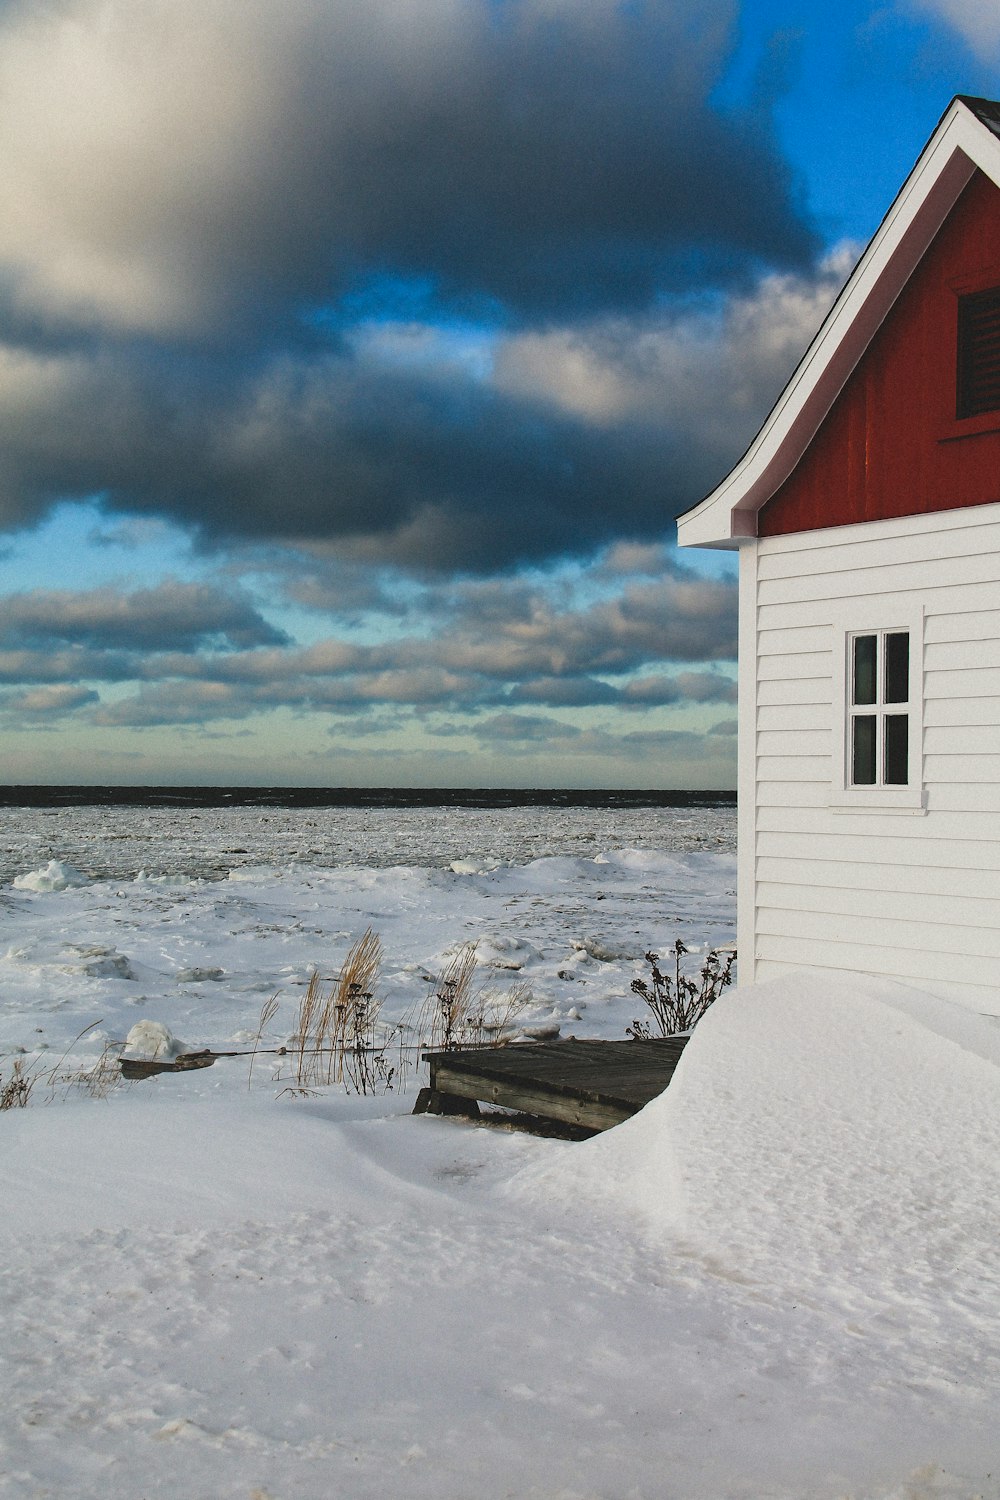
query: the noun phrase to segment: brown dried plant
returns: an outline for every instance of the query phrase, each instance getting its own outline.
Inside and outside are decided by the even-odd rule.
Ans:
[[[466,1033],[473,1000],[473,981],[477,964],[477,943],[473,941],[462,945],[436,979],[421,1014],[419,1026],[421,1035],[429,1038],[428,1045],[436,1050],[451,1050],[461,1045]]]
[[[37,1076],[27,1068],[23,1058],[17,1056],[11,1065],[9,1075],[5,1080],[0,1073],[0,1111],[27,1107]]]
[[[305,1090],[338,1082],[363,1094],[391,1088],[395,1069],[386,1061],[393,1034],[380,1035],[381,1000],[375,993],[383,955],[379,937],[368,929],[349,951],[336,981],[325,995],[318,971],[314,971],[301,1001],[293,1052],[298,1087]]]
[[[423,1044],[434,1050],[453,1050],[464,1047],[501,1046],[512,1030],[515,1019],[530,1001],[530,992],[526,984],[517,984],[501,994],[483,987],[475,988],[477,964],[477,943],[472,941],[462,945],[436,979],[421,1012],[418,1025]]]
[[[669,952],[675,963],[673,976],[663,973],[659,967],[659,955],[650,951],[645,956],[650,968],[650,983],[641,978],[632,981],[630,989],[644,1000],[651,1014],[652,1021],[636,1021],[625,1030],[627,1035],[638,1040],[649,1040],[655,1036],[666,1037],[689,1032],[732,980],[732,971],[737,956],[734,950],[729,954],[724,965],[715,949],[709,952],[696,979],[681,972],[681,959],[689,952],[678,938]]]
[[[276,992],[262,1006],[252,1049],[248,1071],[248,1092],[251,1088],[254,1063],[259,1050],[262,1036],[268,1026],[273,1020],[279,1009],[279,996]]]

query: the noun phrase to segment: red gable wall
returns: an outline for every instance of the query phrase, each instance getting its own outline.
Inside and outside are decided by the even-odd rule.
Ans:
[[[980,171],[976,171],[811,442],[797,468],[758,512],[758,535],[766,536],[1000,501],[1000,410],[960,421],[955,418],[957,295],[1000,285],[1000,190]]]

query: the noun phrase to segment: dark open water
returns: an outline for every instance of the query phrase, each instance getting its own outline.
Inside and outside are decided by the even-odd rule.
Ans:
[[[0,786],[0,806],[57,808],[61,806],[225,808],[229,807],[324,808],[453,808],[562,807],[634,809],[648,807],[721,808],[736,807],[736,791],[639,790],[573,789],[226,787],[33,786]]]

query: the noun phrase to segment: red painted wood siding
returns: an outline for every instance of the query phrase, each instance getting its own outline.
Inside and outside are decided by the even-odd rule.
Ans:
[[[957,296],[1000,284],[1000,189],[977,170],[919,264],[793,472],[758,513],[758,535],[772,536],[863,521],[952,509],[1000,501],[1000,411],[958,421],[955,416]]]

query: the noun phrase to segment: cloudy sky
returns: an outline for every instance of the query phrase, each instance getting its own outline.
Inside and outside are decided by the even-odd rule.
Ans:
[[[747,445],[954,92],[1000,94],[1000,10],[992,0],[640,0],[46,0],[0,0],[0,727],[3,782],[63,782],[725,787],[735,784],[735,576],[729,556],[676,552],[672,519],[713,486]]]

